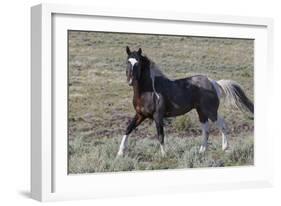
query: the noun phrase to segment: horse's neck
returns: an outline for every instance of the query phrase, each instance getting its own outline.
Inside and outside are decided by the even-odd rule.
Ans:
[[[152,82],[149,71],[147,71],[142,75],[140,80],[135,80],[133,84],[134,98],[136,98],[140,97],[142,92],[147,92],[152,91]]]
[[[137,80],[136,79],[133,83],[133,89],[134,95],[134,99],[139,99],[141,95],[139,84],[139,81]]]

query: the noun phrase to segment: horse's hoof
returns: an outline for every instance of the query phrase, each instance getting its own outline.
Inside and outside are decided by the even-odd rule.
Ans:
[[[125,156],[124,155],[124,152],[122,151],[118,151],[116,158],[121,157]]]
[[[199,151],[199,153],[205,153],[206,149],[206,146],[201,145]]]
[[[223,145],[222,147],[222,151],[226,151],[229,147],[228,145]]]

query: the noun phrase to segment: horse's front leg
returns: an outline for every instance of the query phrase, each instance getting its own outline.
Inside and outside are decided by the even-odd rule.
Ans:
[[[153,116],[156,126],[158,138],[160,143],[160,147],[162,156],[163,157],[165,156],[164,139],[164,131],[163,126],[164,128],[163,118],[163,114],[158,112],[156,112]]]
[[[125,151],[127,150],[128,144],[128,137],[131,132],[145,119],[145,117],[139,114],[136,114],[135,116],[127,127],[125,134],[122,139],[117,156],[123,156]]]

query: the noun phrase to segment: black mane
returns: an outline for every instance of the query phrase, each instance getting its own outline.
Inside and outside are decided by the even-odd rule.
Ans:
[[[165,79],[169,79],[160,69],[158,65],[152,60],[146,56],[142,56],[142,62],[143,62],[145,67],[150,69],[150,76],[153,81],[154,81],[155,76],[156,77],[161,77]]]

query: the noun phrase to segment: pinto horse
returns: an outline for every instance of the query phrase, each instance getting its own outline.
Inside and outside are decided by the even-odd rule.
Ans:
[[[215,81],[203,75],[197,75],[181,79],[171,80],[162,73],[154,62],[147,57],[142,55],[142,50],[140,47],[138,51],[132,51],[127,45],[126,49],[127,55],[127,65],[126,74],[128,84],[133,87],[133,105],[136,112],[134,117],[127,127],[126,131],[122,139],[117,156],[123,156],[128,146],[128,137],[131,132],[147,118],[153,119],[155,122],[162,155],[165,156],[163,120],[166,117],[173,117],[185,114],[194,108],[197,111],[202,128],[203,141],[199,151],[201,153],[206,151],[209,134],[209,129],[208,120],[215,122],[222,135],[222,150],[226,150],[229,145],[226,130],[226,125],[224,119],[218,115],[218,110],[220,103],[220,99],[224,98],[229,103],[242,111],[246,110],[253,114],[254,112],[254,106],[245,93],[239,84],[231,80],[223,80]]]

